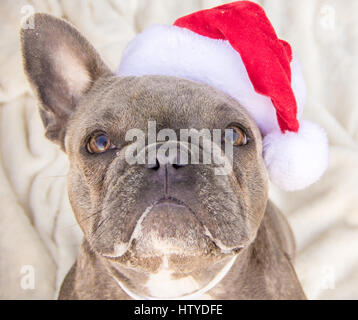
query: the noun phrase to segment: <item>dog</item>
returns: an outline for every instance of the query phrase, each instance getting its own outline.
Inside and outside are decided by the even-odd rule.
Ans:
[[[205,84],[170,76],[117,76],[109,69],[91,44],[69,23],[46,14],[37,13],[32,16],[34,27],[20,30],[25,73],[39,101],[39,109],[47,138],[59,145],[69,158],[68,187],[69,199],[77,221],[83,232],[84,236],[76,261],[64,280],[59,295],[59,299],[268,299],[306,299],[305,295],[294,269],[295,241],[289,225],[284,216],[268,197],[268,177],[262,156],[262,136],[254,120],[238,102],[226,94]],[[215,164],[176,164],[156,159],[155,164],[128,164],[125,154],[134,142],[125,140],[126,132],[134,128],[147,132],[149,121],[156,121],[156,131],[168,128],[176,132],[182,129],[222,129],[231,128],[238,143],[233,143],[233,168],[228,175],[216,175]]]

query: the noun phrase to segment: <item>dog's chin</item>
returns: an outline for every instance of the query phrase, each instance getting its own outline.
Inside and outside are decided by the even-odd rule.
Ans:
[[[239,245],[237,248],[226,248],[222,246],[220,242],[212,238],[204,224],[197,219],[194,212],[181,201],[174,199],[166,199],[157,202],[146,211],[138,222],[137,226],[133,233],[130,243],[115,246],[116,252],[112,257],[107,255],[107,258],[114,259],[118,262],[133,268],[148,269],[148,271],[154,271],[162,267],[168,268],[174,271],[188,272],[195,271],[199,264],[214,263],[223,259],[230,255],[235,255],[242,249]]]

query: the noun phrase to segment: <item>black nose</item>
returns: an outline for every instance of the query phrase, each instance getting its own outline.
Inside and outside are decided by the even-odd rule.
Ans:
[[[174,168],[175,169],[179,169],[187,165],[179,162],[181,161],[172,161],[175,163],[170,163],[170,161],[168,160],[160,160],[157,158],[155,164],[147,164],[147,168],[156,171],[160,169],[160,168],[164,168],[170,166]]]

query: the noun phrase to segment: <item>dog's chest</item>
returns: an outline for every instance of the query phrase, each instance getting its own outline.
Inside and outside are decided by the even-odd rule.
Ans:
[[[201,293],[201,288],[198,282],[191,276],[176,278],[170,270],[166,269],[163,269],[158,272],[149,276],[148,281],[145,283],[145,287],[148,292],[150,296],[158,298],[170,298],[174,299],[178,298],[183,297],[190,299],[200,299],[207,300],[211,299],[210,295],[206,293]]]

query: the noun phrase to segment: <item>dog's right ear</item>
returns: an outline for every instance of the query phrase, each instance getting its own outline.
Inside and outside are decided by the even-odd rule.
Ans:
[[[64,139],[66,128],[66,123],[82,95],[88,91],[96,80],[105,75],[111,73],[91,44],[72,26],[63,20],[44,14],[37,13],[28,19],[34,22],[34,28],[29,28],[29,23],[25,22],[24,26],[21,31],[21,40],[25,71],[32,86],[40,101],[40,112],[46,131],[46,136],[64,148]]]

